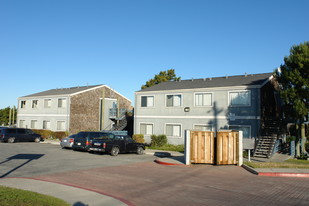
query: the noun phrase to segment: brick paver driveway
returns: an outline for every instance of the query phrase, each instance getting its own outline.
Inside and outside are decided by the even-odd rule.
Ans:
[[[68,184],[97,191],[111,195],[122,199],[126,199],[134,205],[238,205],[309,205],[309,178],[264,177],[257,176],[250,173],[240,167],[232,166],[210,166],[206,165],[188,166],[166,166],[157,164],[153,162],[143,162],[126,165],[115,166],[70,172],[60,173],[51,175],[37,176],[37,179]]]

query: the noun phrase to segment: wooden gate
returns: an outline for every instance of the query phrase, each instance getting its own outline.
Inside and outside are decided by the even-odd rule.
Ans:
[[[214,164],[214,132],[206,131],[191,131],[190,134],[190,162],[193,163],[205,163]]]
[[[218,165],[237,164],[238,162],[239,156],[238,158],[239,150],[238,152],[239,144],[239,132],[237,131],[228,130],[226,131],[219,131],[218,130],[217,135],[216,158],[216,164]]]

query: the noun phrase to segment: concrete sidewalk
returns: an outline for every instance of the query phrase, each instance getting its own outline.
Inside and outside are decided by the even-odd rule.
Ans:
[[[309,177],[309,169],[287,168],[252,168],[246,165],[242,165],[243,168],[252,173],[261,176],[270,176],[291,177]],[[175,152],[164,151],[152,151],[152,152],[157,158],[155,161],[156,163],[164,165],[177,166],[185,166],[185,159],[184,154]],[[251,161],[262,162],[282,162],[286,160],[291,158],[290,156],[281,154],[274,154],[271,159],[261,158],[251,158]],[[248,161],[245,158],[244,161]],[[155,155],[155,154],[159,154],[160,155]]]
[[[61,199],[74,206],[100,206],[104,205],[111,206],[121,206],[134,205],[129,202],[125,200],[97,192],[88,190],[82,188],[74,187],[67,185],[37,180],[29,178],[0,178],[0,185],[9,187],[14,188],[26,190],[55,197]]]

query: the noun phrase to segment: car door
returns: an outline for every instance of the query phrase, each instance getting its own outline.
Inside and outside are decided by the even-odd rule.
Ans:
[[[114,141],[115,145],[118,145],[120,150],[120,152],[126,152],[126,146],[124,136],[118,135],[117,134],[114,138]]]
[[[27,141],[27,137],[26,134],[25,129],[17,129],[16,138],[17,141]]]
[[[126,150],[126,152],[132,152],[136,151],[136,146],[134,141],[131,137],[127,136],[125,136]]]

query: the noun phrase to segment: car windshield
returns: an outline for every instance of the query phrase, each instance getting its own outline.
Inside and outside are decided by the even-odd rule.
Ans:
[[[91,137],[89,138],[94,139],[101,139],[99,140],[104,139],[113,139],[114,135],[109,133],[97,133],[99,134],[94,135]]]

